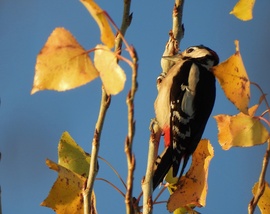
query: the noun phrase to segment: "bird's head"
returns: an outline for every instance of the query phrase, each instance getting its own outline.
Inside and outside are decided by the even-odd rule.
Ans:
[[[209,48],[205,46],[201,45],[197,46],[192,46],[188,48],[181,53],[182,59],[186,60],[190,59],[194,59],[198,60],[199,63],[208,68],[210,68],[218,64],[219,62],[219,58],[216,52]]]

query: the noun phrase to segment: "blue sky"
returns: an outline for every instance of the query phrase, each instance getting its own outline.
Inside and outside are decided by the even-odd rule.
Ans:
[[[48,169],[45,163],[46,157],[57,162],[57,145],[63,131],[67,131],[85,151],[90,152],[92,138],[100,101],[100,80],[96,80],[92,83],[79,88],[62,93],[51,91],[43,91],[31,96],[30,91],[32,86],[36,56],[55,27],[62,26],[69,30],[86,49],[90,49],[100,42],[98,27],[80,1],[50,0],[0,0],[0,55],[1,59],[0,68],[0,150],[2,154],[0,165],[0,183],[2,190],[2,205],[3,213],[36,213],[43,214],[54,213],[50,209],[38,206],[47,195],[57,176],[55,172]],[[203,44],[218,52],[221,61],[227,59],[235,50],[234,39],[240,40],[240,48],[245,65],[251,80],[260,84],[264,91],[269,94],[269,52],[270,24],[269,1],[257,1],[254,10],[254,20],[242,23],[229,13],[237,1],[209,1],[193,1],[185,1],[183,20],[186,30],[181,45],[181,50],[192,45]],[[145,172],[149,135],[149,120],[154,117],[153,105],[156,95],[156,78],[160,72],[160,59],[171,28],[171,11],[174,1],[147,1],[139,0],[132,2],[133,21],[125,36],[128,42],[134,45],[139,55],[139,73],[138,77],[139,87],[135,100],[136,134],[134,141],[134,150],[136,161],[134,196],[137,197],[141,191],[140,182]],[[215,156],[210,164],[207,206],[197,211],[204,213],[246,213],[247,205],[251,198],[251,188],[258,178],[261,168],[262,158],[266,149],[265,145],[246,149],[234,148],[228,151],[223,151],[217,141],[217,129],[215,120],[211,117],[203,137],[210,139],[215,151]],[[101,140],[100,155],[108,160],[126,180],[126,161],[124,151],[124,142],[127,131],[127,109],[125,100],[130,84],[128,80],[125,89],[121,94],[114,96],[105,122]],[[97,181],[95,187],[97,199],[97,207],[100,213],[125,213],[124,198],[113,189],[103,182]],[[225,97],[217,83],[217,99],[212,115],[237,113],[236,109]],[[112,1],[99,0],[98,4],[109,13],[116,23],[120,25],[122,14],[122,0]],[[124,190],[120,182],[108,167],[100,161],[100,170],[98,176],[108,179]],[[252,105],[259,99],[256,88],[251,87]],[[155,213],[166,213],[165,204],[154,206]],[[131,72],[128,66],[121,63],[129,78]],[[266,177],[270,180],[269,169]],[[167,193],[162,199],[168,198]]]

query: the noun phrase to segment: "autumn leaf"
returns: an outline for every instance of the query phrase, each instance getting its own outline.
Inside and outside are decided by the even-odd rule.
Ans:
[[[72,213],[83,214],[83,197],[82,193],[84,184],[85,184],[86,178],[73,172],[70,170],[47,159],[46,162],[49,168],[58,172],[58,177],[51,190],[48,196],[41,204],[41,206],[45,206],[50,208],[54,210],[58,214],[67,214]]]
[[[261,196],[258,202],[258,205],[261,212],[261,214],[269,214],[270,212],[270,188],[268,183],[266,181],[265,183],[265,187],[263,195]],[[257,191],[258,187],[258,181],[254,186],[252,190],[253,195],[255,195]]]
[[[214,74],[218,80],[227,98],[242,112],[246,114],[248,113],[248,106],[250,98],[250,82],[247,74],[240,54],[238,41],[235,41],[236,49],[235,54],[225,61],[221,63],[213,68]]]
[[[101,79],[107,94],[110,94],[115,95],[122,91],[124,87],[126,79],[126,77],[125,73],[119,65],[118,66],[117,59],[115,53],[110,51],[109,48],[103,45],[97,45],[96,47],[94,59],[94,63],[96,67],[100,73],[100,77]]]
[[[75,88],[83,85],[95,79],[99,75],[96,69],[92,63],[87,53],[83,48],[76,40],[69,31],[63,28],[56,28],[49,37],[47,41],[37,57],[33,87],[31,93],[33,94],[41,90],[50,90],[63,91]]]
[[[210,162],[214,155],[214,151],[213,148],[208,140],[204,139],[205,140],[201,140],[192,156],[192,163],[190,168],[186,175],[180,178],[179,185],[172,195],[170,197],[167,205],[167,209],[171,212],[175,210],[180,207],[183,208],[193,207],[195,206],[200,207],[205,206],[206,202],[206,198],[208,185],[207,182],[208,174],[208,170]]]
[[[84,152],[84,151],[74,140],[70,135],[68,132],[64,132],[61,137],[60,141],[58,145],[58,164],[65,167],[70,170],[76,173],[85,177],[87,177],[89,172],[90,158],[90,156]]]
[[[80,0],[81,2],[86,8],[95,20],[97,23],[100,29],[101,35],[101,40],[104,44],[110,48],[112,48],[114,45],[115,41],[115,37],[113,32],[108,22],[106,15],[102,9],[93,1],[95,0]]]
[[[244,113],[240,113],[234,116],[224,115],[220,115],[214,116],[217,122],[219,134],[218,132],[218,139],[222,149],[227,150],[233,147],[248,147],[265,143],[268,138],[269,138],[269,134],[267,130],[258,118],[243,114]],[[256,106],[250,109],[253,111]]]
[[[255,2],[255,0],[239,0],[230,13],[231,14],[235,15],[237,18],[243,21],[247,21],[252,19],[253,18],[252,11],[253,13],[253,9]]]
[[[174,192],[176,188],[175,187],[175,183],[176,185],[178,181],[178,177],[173,177],[173,171],[172,167],[171,167],[168,172],[164,179],[166,179],[164,180],[170,184],[169,188],[170,186],[169,190],[171,194],[172,193]]]
[[[84,152],[82,148],[77,145],[68,132],[64,132],[60,140],[58,147],[58,164],[57,164],[50,160],[46,160],[46,164],[50,167],[49,168],[58,172],[58,177],[50,191],[48,197],[40,204],[50,208],[56,211],[57,214],[65,214],[74,213],[83,214],[83,194],[84,188],[88,174],[90,158],[90,156]],[[96,213],[96,201],[94,192],[92,192],[91,201],[91,213]]]
[[[255,105],[249,108],[248,111],[248,115],[252,117],[256,115],[255,114],[259,107],[259,104],[255,104]]]

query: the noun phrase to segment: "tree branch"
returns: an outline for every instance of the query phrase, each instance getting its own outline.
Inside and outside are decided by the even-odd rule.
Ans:
[[[184,35],[184,28],[182,22],[182,16],[183,10],[184,0],[175,0],[175,3],[173,11],[173,34],[176,39],[179,43],[180,45],[180,42],[182,39]]]
[[[248,208],[248,212],[249,214],[253,214],[257,205],[258,201],[259,201],[261,196],[263,195],[265,187],[265,179],[266,171],[268,166],[270,155],[270,139],[268,139],[268,144],[266,152],[264,156],[261,173],[259,179],[257,190],[249,204]]]
[[[137,90],[138,85],[137,82],[137,75],[138,63],[137,65],[138,58],[135,49],[131,47],[129,47],[129,52],[131,56],[133,64],[132,69],[132,79],[131,88],[127,96],[126,103],[127,103],[128,111],[128,134],[126,140],[125,146],[125,150],[127,158],[127,165],[128,169],[127,182],[127,188],[125,200],[126,204],[126,213],[130,214],[134,214],[133,201],[132,193],[133,187],[133,182],[135,166],[135,158],[133,154],[132,153],[132,148],[133,140],[135,132],[134,109],[134,100],[135,94]]]
[[[91,203],[90,201],[94,183],[98,170],[98,163],[97,161],[100,142],[100,138],[103,125],[107,110],[109,108],[110,102],[110,96],[107,95],[106,92],[102,86],[102,95],[101,100],[100,109],[97,121],[95,128],[94,136],[92,142],[92,149],[90,163],[89,173],[86,187],[83,193],[84,203],[84,214],[88,214],[91,213]]]
[[[151,214],[152,212],[152,188],[153,166],[156,159],[157,155],[158,148],[161,135],[161,131],[156,121],[154,126],[152,120],[150,126],[151,134],[149,142],[148,162],[147,166],[146,173],[144,180],[142,183],[143,195],[143,214]],[[179,45],[182,38],[184,34],[184,30],[182,22],[182,13],[184,4],[184,0],[175,0],[172,16],[172,29],[169,33],[169,39],[165,47],[164,51],[163,56],[173,56],[179,52]],[[167,74],[168,70],[175,64],[171,60],[167,60],[161,57],[161,63],[162,71],[157,80],[157,90],[160,84]]]
[[[120,30],[121,34],[124,36],[126,32],[127,29],[131,23],[132,19],[132,12],[130,15],[130,12],[131,0],[123,0],[124,4],[122,20],[122,24]],[[121,51],[122,43],[122,38],[120,34],[118,34],[116,38],[115,45],[115,50],[120,52],[119,53],[120,55]]]
[[[266,171],[268,166],[270,155],[270,139],[268,139],[267,144],[267,149],[263,159],[262,168],[259,179],[258,184],[257,190],[250,202],[248,206],[248,214],[253,214],[257,205],[257,204],[264,192],[265,186],[265,179]],[[259,89],[259,90],[264,98],[264,99],[267,109],[270,109],[269,103],[268,102],[262,89],[257,83],[253,82],[250,83],[254,85]],[[269,115],[270,117],[270,111],[268,111]]]
[[[99,116],[96,125],[94,136],[92,143],[92,148],[90,164],[89,175],[87,181],[87,185],[85,189],[83,194],[84,200],[84,214],[88,214],[91,212],[90,199],[90,193],[92,193],[94,182],[95,179],[98,171],[98,164],[97,162],[99,146],[99,141],[103,124],[108,107],[109,108],[111,96],[107,95],[106,92],[102,86],[102,95]],[[117,32],[119,34],[116,36],[115,45],[115,50],[120,56],[122,45],[122,41],[124,37],[124,35],[127,29],[130,24],[132,17],[132,15],[129,15],[129,12],[131,0],[124,0],[124,8],[122,24],[120,32],[121,33]],[[104,11],[107,15],[110,20],[114,25],[117,28],[115,24],[108,14]]]
[[[158,151],[158,146],[160,139],[161,135],[161,131],[158,125],[156,120],[152,120],[149,128],[151,133],[149,141],[148,159],[146,173],[142,183],[143,196],[143,214],[148,214],[152,213],[152,205],[153,207],[152,199],[153,185],[152,181],[153,173],[153,166],[157,156]]]
[[[171,56],[176,55],[179,51],[179,49],[180,43],[184,35],[184,28],[182,22],[182,11],[183,13],[184,0],[175,0],[175,2],[172,15],[172,29],[169,33],[169,39],[165,47],[165,49],[163,53],[163,56]],[[159,85],[164,77],[165,77],[170,68],[174,65],[173,61],[162,58],[161,59],[161,63],[162,71],[160,75],[157,79],[157,87],[159,90]]]
[[[134,114],[134,97],[138,86],[137,81],[137,71],[138,67],[137,63],[138,59],[136,52],[134,48],[129,46],[124,37],[125,33],[127,29],[131,23],[132,19],[132,14],[130,14],[130,10],[131,0],[124,0],[124,7],[121,28],[116,38],[116,44],[115,51],[120,54],[121,52],[122,44],[123,40],[132,59],[132,79],[131,88],[127,96],[126,101],[128,109],[128,134],[126,138],[125,145],[125,151],[127,159],[127,169],[128,167],[127,183],[126,185],[127,189],[125,197],[126,209],[126,213],[130,214],[134,213],[132,193],[133,191],[133,181],[135,166],[135,158],[132,152],[132,147],[135,129]],[[111,22],[115,25],[112,19]]]

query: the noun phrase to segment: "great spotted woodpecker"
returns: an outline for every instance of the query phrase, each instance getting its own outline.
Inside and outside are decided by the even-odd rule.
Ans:
[[[153,190],[160,184],[172,166],[173,176],[177,176],[181,161],[183,160],[182,167],[179,178],[182,176],[190,156],[195,150],[203,134],[205,127],[214,105],[216,91],[215,84],[215,78],[210,69],[219,63],[219,57],[214,51],[202,45],[188,48],[180,54],[170,57],[165,57],[176,62],[170,69],[160,83],[157,97],[154,105],[155,107],[156,120],[164,135],[165,149],[162,154],[158,156],[154,167]]]

